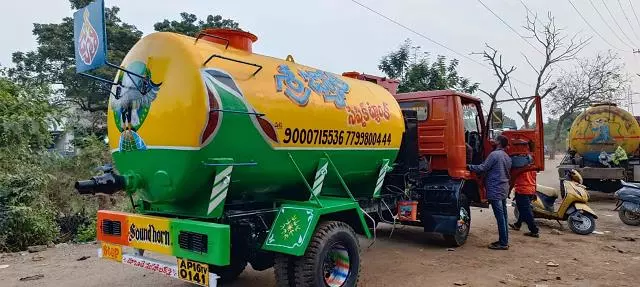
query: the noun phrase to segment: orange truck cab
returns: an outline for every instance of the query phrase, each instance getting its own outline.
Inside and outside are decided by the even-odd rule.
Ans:
[[[470,225],[464,223],[470,221],[470,205],[488,207],[485,189],[482,176],[468,171],[467,164],[481,164],[494,148],[490,141],[500,133],[509,139],[509,145],[506,150],[512,159],[511,185],[522,172],[533,170],[538,171],[544,170],[544,146],[541,103],[539,97],[517,99],[533,101],[536,113],[536,126],[532,129],[508,130],[501,131],[502,114],[494,111],[497,104],[508,101],[499,101],[492,103],[489,111],[493,118],[490,122],[483,112],[480,99],[464,93],[450,90],[426,91],[403,93],[396,93],[398,82],[384,78],[359,73],[358,78],[380,84],[393,94],[402,109],[405,120],[405,132],[396,165],[385,181],[385,186],[392,186],[392,190],[404,190],[408,201],[417,203],[417,211],[416,220],[402,223],[423,226],[426,232],[442,233],[447,241],[451,241],[452,245],[462,245],[466,239]]]

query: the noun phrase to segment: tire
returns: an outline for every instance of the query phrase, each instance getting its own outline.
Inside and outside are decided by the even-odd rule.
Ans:
[[[304,287],[345,286],[356,286],[359,280],[360,266],[360,247],[355,233],[351,227],[344,222],[334,221],[327,221],[319,224],[303,256],[295,260],[295,286]],[[343,274],[346,273],[346,279],[336,275]],[[342,259],[338,261],[335,260],[338,256]],[[339,264],[343,266],[336,266]]]
[[[635,226],[640,226],[640,213],[634,213],[627,209],[623,206],[621,206],[618,213],[620,218],[622,222],[628,225]]]
[[[456,227],[456,234],[443,234],[444,240],[446,245],[454,247],[458,247],[464,245],[468,237],[470,231],[471,223],[471,217],[470,204],[465,194],[460,194],[459,203],[459,209],[457,222]]]
[[[210,272],[217,274],[220,278],[219,281],[223,283],[228,283],[233,281],[237,279],[247,266],[247,261],[243,259],[238,259],[234,260],[235,256],[234,258],[232,255],[230,265],[224,266],[209,265]]]
[[[595,229],[596,225],[595,218],[590,214],[577,211],[572,214],[568,216],[568,224],[570,228],[574,233],[582,235],[587,235],[592,233]]]
[[[276,284],[276,286],[281,287],[295,287],[295,260],[298,258],[282,254],[276,254],[274,261],[274,269]]]

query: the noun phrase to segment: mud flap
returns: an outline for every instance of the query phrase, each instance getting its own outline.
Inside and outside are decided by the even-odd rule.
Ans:
[[[597,219],[598,217],[594,211],[586,204],[582,203],[575,203],[574,206],[574,208],[581,212],[590,214],[595,218]]]
[[[332,214],[341,214],[345,211],[349,211],[353,212],[353,218],[340,218],[340,221],[351,223],[352,228],[358,230],[360,226],[353,226],[359,224],[364,231],[364,235],[370,238],[371,236],[364,220],[364,216],[357,202],[353,201],[349,198],[344,198],[324,196],[319,196],[317,201],[321,202],[322,207],[320,207],[313,201],[300,202],[298,201],[288,201],[282,205],[262,247],[263,250],[272,251],[297,256],[302,256],[306,250],[309,242],[315,231],[316,226],[323,216],[328,216]]]
[[[421,213],[421,218],[424,228],[424,232],[432,232],[452,235],[456,233],[460,208],[459,201],[462,184],[460,181],[447,180],[442,182],[429,184],[423,191],[423,199],[419,204],[419,209]]]

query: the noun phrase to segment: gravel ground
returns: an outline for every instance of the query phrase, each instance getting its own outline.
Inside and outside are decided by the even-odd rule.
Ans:
[[[440,244],[437,237],[423,233],[420,228],[408,227],[395,228],[390,239],[391,225],[383,225],[378,229],[376,242],[369,248],[370,241],[361,237],[363,268],[359,286],[466,286],[638,286],[640,281],[640,228],[624,225],[613,210],[615,202],[612,195],[593,192],[591,205],[599,215],[596,230],[600,233],[583,236],[573,234],[563,222],[562,228],[555,221],[539,220],[542,238],[536,239],[523,236],[521,232],[510,232],[511,249],[507,251],[490,251],[485,247],[497,238],[495,222],[490,209],[473,208],[472,213],[473,221],[469,240],[464,246],[451,251]],[[151,287],[190,286],[186,283],[113,262],[97,259],[97,244],[80,245],[62,245],[36,253],[22,253],[0,254],[0,286],[66,286],[70,287],[107,286],[147,286]],[[261,273],[248,268],[232,286],[275,286],[272,268]],[[559,186],[555,169],[557,162],[547,161],[547,170],[539,176],[539,183],[550,186]],[[23,281],[19,278],[37,276],[35,280]],[[553,229],[560,230],[562,234],[552,234]],[[547,266],[549,262],[555,263],[556,267]],[[90,255],[86,260],[77,260]]]

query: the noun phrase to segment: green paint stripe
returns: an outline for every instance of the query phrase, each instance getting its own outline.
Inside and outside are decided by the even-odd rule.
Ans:
[[[351,262],[350,261],[348,255],[346,256],[341,253],[337,252],[335,253],[334,253],[336,257],[346,262],[347,263]]]

